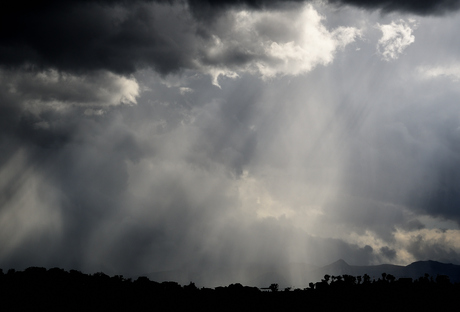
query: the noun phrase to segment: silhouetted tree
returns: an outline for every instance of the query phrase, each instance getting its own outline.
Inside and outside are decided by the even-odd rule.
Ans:
[[[184,285],[184,290],[189,291],[195,291],[200,290],[196,287],[195,283],[191,282],[187,285]]]
[[[396,279],[395,276],[391,275],[393,274],[388,274],[386,277],[387,281],[391,283],[393,283],[395,280]]]
[[[451,284],[450,281],[449,276],[445,275],[437,275],[436,279],[436,283],[443,286],[446,286]]]
[[[278,284],[274,283],[275,284],[271,284],[269,287],[269,289],[273,292],[277,292],[278,290]]]
[[[368,274],[364,274],[363,277],[363,284],[367,284],[370,283],[370,276]]]
[[[137,287],[148,286],[150,284],[150,280],[145,276],[140,276],[134,281],[134,285],[139,286]],[[119,278],[115,279],[119,281],[124,281],[123,277],[121,276],[116,276]],[[113,277],[112,279],[114,279]]]
[[[347,274],[343,275],[343,280],[346,285],[351,286],[356,284],[356,277],[349,275],[345,275]]]
[[[424,310],[448,310],[450,303],[455,303],[460,291],[460,284],[451,284],[448,275],[438,275],[435,282],[431,282],[427,274],[413,282],[411,278],[401,278],[397,280],[390,274],[382,274],[382,278],[371,284],[369,276],[357,277],[346,275],[332,277],[327,275],[318,284],[310,283],[308,288],[291,291],[291,287],[286,287],[283,292],[279,292],[277,283],[265,288],[271,292],[261,292],[259,288],[244,286],[238,283],[232,284],[227,287],[205,288],[198,289],[192,281],[188,285],[182,286],[175,282],[158,283],[150,280],[146,277],[140,277],[134,282],[119,275],[110,277],[101,272],[93,274],[86,274],[73,270],[67,272],[58,268],[48,269],[32,267],[22,271],[9,270],[7,274],[2,275],[0,269],[0,290],[3,311],[15,310],[19,311],[40,310],[79,311],[88,310],[135,310],[184,311],[185,309],[201,311],[237,311],[274,310],[293,311],[324,310],[326,302],[329,310],[347,310],[353,307],[362,312],[372,306],[378,311],[399,310],[403,311]]]

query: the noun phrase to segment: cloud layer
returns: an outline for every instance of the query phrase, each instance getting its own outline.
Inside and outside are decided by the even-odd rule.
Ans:
[[[0,245],[0,267],[52,266],[135,275],[155,271],[178,270],[209,285],[251,281],[248,274],[254,266],[271,267],[292,263],[326,264],[342,258],[351,264],[405,263],[428,259],[459,263],[459,143],[457,45],[452,43],[460,23],[456,14],[445,17],[424,17],[403,13],[436,14],[457,6],[454,2],[345,2],[361,7],[404,12],[383,15],[345,6],[335,7],[325,3],[225,2],[197,1],[174,3],[153,2],[71,1],[59,4],[51,1],[46,6],[20,10],[1,19],[2,27],[0,55]],[[212,16],[203,17],[207,10],[214,10]]]
[[[0,64],[7,66],[19,66],[30,63],[43,69],[50,67],[66,71],[107,70],[121,74],[131,73],[146,66],[164,74],[175,72],[185,68],[194,69],[203,56],[202,46],[214,42],[206,31],[216,19],[206,17],[227,15],[227,8],[258,8],[280,8],[294,5],[297,1],[221,1],[199,0],[166,2],[162,1],[134,1],[129,5],[123,1],[113,0],[95,1],[75,1],[48,1],[41,5],[28,5],[19,4],[1,15],[0,52]],[[349,5],[372,9],[380,9],[385,12],[400,11],[426,15],[444,13],[458,9],[459,1],[345,1],[327,1],[340,6]],[[243,51],[234,46],[233,61],[243,64],[261,51]],[[356,34],[350,29],[337,29],[335,35],[340,44],[350,42]],[[291,49],[290,58],[299,58],[302,48],[284,46],[284,50]],[[272,56],[278,55],[279,46],[266,47]],[[304,15],[305,19],[314,23],[318,20]],[[204,42],[195,39],[197,34],[203,36]],[[220,62],[214,59],[208,55],[208,61]],[[214,40],[217,50],[220,42]],[[240,16],[241,22],[245,22],[244,17]],[[287,22],[279,21],[281,26]],[[246,34],[247,40],[252,34]],[[216,10],[221,13],[212,13]]]

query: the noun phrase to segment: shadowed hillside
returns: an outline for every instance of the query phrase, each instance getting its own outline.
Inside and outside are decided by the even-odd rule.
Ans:
[[[339,261],[321,268],[315,272],[315,280],[326,274],[333,275],[344,275],[344,274],[356,276],[367,274],[372,278],[379,278],[384,273],[390,274],[398,278],[409,278],[416,279],[427,274],[431,276],[444,275],[448,276],[451,282],[456,283],[460,283],[460,265],[446,264],[434,261],[421,261],[415,262],[406,266],[402,266],[386,264],[373,266],[355,266],[349,265],[343,260],[339,260]]]
[[[195,311],[291,311],[295,310],[312,311],[332,311],[339,310],[369,311],[404,311],[408,310],[431,311],[450,309],[455,306],[460,290],[460,283],[452,284],[447,275],[438,275],[434,278],[426,275],[415,280],[408,278],[396,279],[393,275],[384,273],[377,280],[371,280],[369,276],[327,275],[319,282],[310,284],[308,288],[280,288],[278,284],[273,283],[263,288],[244,286],[238,283],[212,288],[199,288],[192,282],[182,285],[172,281],[158,283],[142,276],[134,280],[117,275],[111,277],[103,273],[86,274],[73,270],[68,272],[58,268],[47,269],[38,267],[31,267],[23,271],[10,270],[5,274],[0,269],[0,291],[3,311],[42,310],[48,311],[139,310],[176,311],[190,310]],[[345,263],[341,261],[339,265],[346,269]]]
[[[163,281],[173,280],[182,283],[186,283],[191,280],[195,281],[199,285],[211,287],[237,282],[258,287],[264,287],[276,281],[282,288],[287,287],[302,288],[307,287],[310,282],[314,283],[319,281],[327,274],[333,276],[343,275],[362,276],[365,274],[369,275],[371,279],[378,279],[384,273],[390,274],[398,278],[409,278],[416,279],[427,274],[434,277],[438,275],[446,275],[454,283],[460,282],[460,265],[446,264],[434,261],[421,261],[415,262],[407,266],[403,266],[387,264],[372,266],[355,266],[347,264],[344,260],[341,259],[331,264],[321,267],[299,263],[297,264],[281,264],[273,266],[267,266],[254,264],[246,266],[246,268],[233,269],[226,267],[221,267],[212,271],[200,272],[186,269],[151,273],[144,275],[152,280]]]

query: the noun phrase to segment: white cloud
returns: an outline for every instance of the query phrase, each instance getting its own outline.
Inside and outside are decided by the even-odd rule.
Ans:
[[[402,19],[398,22],[392,21],[391,24],[383,25],[377,24],[377,28],[381,30],[383,34],[379,40],[377,46],[378,52],[382,55],[382,59],[386,61],[396,60],[404,51],[407,47],[415,41],[412,28],[417,26],[414,20],[409,20],[409,23],[407,23]]]
[[[290,218],[295,215],[295,211],[285,203],[275,198],[274,194],[270,193],[262,181],[257,179],[249,174],[248,171],[244,171],[238,183],[238,194],[243,210],[248,211],[255,212],[258,218],[265,218],[274,217],[272,218],[286,217]]]
[[[0,72],[0,81],[8,81],[8,91],[11,96],[17,97],[27,110],[38,113],[44,109],[50,109],[60,110],[68,108],[69,106],[96,107],[104,107],[120,105],[133,105],[137,103],[136,99],[139,95],[139,86],[135,78],[122,76],[109,72],[104,71],[81,75],[76,75],[51,69],[36,73],[32,72]]]
[[[430,78],[447,77],[453,80],[454,81],[459,81],[460,79],[460,63],[456,63],[449,66],[435,66],[431,67],[429,66],[419,67],[418,70],[422,77],[425,78]]]
[[[181,87],[179,88],[180,94],[185,95],[188,93],[194,92],[192,91],[194,90],[188,87]]]
[[[212,63],[211,70],[205,67],[207,72],[213,76],[213,84],[218,85],[217,78],[221,76],[236,77],[238,71],[246,71],[260,74],[264,79],[274,77],[278,75],[299,75],[309,72],[318,65],[327,65],[331,63],[337,50],[344,47],[355,40],[361,34],[359,29],[351,27],[339,27],[331,32],[322,24],[325,18],[321,15],[310,5],[306,5],[300,9],[279,11],[234,11],[217,27],[205,52],[207,61]]]
[[[213,67],[210,67],[203,70],[212,77],[212,84],[220,88],[221,88],[220,83],[219,85],[218,79],[221,75],[222,76],[230,78],[237,78],[239,75],[234,71],[226,69],[222,69]]]
[[[89,108],[84,111],[84,113],[85,115],[90,116],[94,115],[99,116],[103,115],[104,113],[105,112],[101,109],[96,110]]]

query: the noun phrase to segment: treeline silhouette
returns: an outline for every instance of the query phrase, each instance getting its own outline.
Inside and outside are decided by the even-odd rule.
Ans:
[[[244,286],[238,283],[223,287],[207,288],[199,288],[192,282],[184,286],[171,281],[161,283],[150,280],[146,277],[139,277],[134,280],[117,275],[111,277],[101,272],[89,274],[74,270],[66,271],[59,268],[48,269],[40,267],[31,267],[21,271],[9,270],[6,274],[0,268],[0,296],[2,311],[44,310],[49,311],[115,310],[183,311],[187,310],[198,311],[328,311],[336,310],[373,311],[437,311],[456,307],[460,293],[460,283],[452,284],[448,276],[442,275],[432,277],[427,274],[417,279],[405,278],[396,279],[393,275],[383,273],[381,277],[375,279],[366,274],[362,276],[341,275],[337,276],[325,275],[320,282],[312,283],[306,288],[289,288],[281,289],[274,283],[265,288]]]

